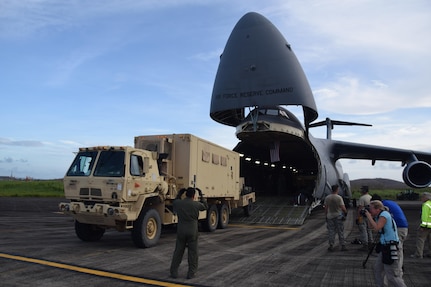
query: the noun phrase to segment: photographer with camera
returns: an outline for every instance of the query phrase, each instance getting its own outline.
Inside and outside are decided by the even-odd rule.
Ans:
[[[376,247],[376,251],[378,254],[374,267],[375,283],[380,287],[384,287],[384,279],[386,275],[389,286],[406,286],[402,278],[402,271],[398,262],[400,254],[399,247],[398,249],[399,239],[396,224],[392,218],[391,214],[386,210],[382,202],[378,200],[375,200],[370,202],[369,212],[366,208],[363,212],[367,218],[370,225],[374,230],[379,232],[380,238],[379,243]]]
[[[373,195],[371,200],[378,200],[382,201],[383,205],[387,208],[389,212],[392,216],[397,226],[397,230],[399,239],[399,245],[398,245],[400,253],[399,260],[399,266],[403,272],[404,253],[403,249],[404,243],[408,236],[408,221],[403,211],[399,205],[395,201],[386,199],[384,200],[378,195]]]
[[[369,195],[369,191],[368,186],[362,186],[360,189],[362,195],[361,196],[358,201],[357,216],[356,225],[357,223],[359,229],[360,239],[362,246],[359,250],[362,251],[368,251],[371,246],[372,246],[373,238],[372,230],[369,227],[368,220],[366,216],[364,216],[364,212],[365,208],[368,208],[371,200],[371,195]]]
[[[178,277],[178,269],[181,262],[186,246],[188,249],[188,271],[187,278],[190,279],[194,277],[197,271],[198,265],[198,224],[199,212],[207,209],[208,205],[199,189],[190,187],[189,188],[180,190],[176,198],[173,202],[173,208],[178,217],[177,234],[176,244],[170,268],[170,275],[173,279]],[[196,190],[198,190],[200,197],[200,202],[194,200]],[[187,197],[184,199],[180,199],[185,191]]]

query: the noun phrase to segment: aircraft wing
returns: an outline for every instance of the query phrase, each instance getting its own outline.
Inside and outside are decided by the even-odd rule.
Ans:
[[[431,153],[410,150],[363,144],[338,141],[332,141],[331,146],[331,151],[334,159],[337,160],[342,158],[359,159],[367,159],[372,160],[373,165],[376,160],[394,161],[398,161],[405,165],[402,176],[405,183],[412,188],[423,188],[429,186],[431,182]]]
[[[431,164],[431,153],[403,149],[372,145],[339,141],[332,140],[332,151],[335,159],[347,158],[356,159],[367,159],[375,161],[377,160],[394,161],[399,161],[404,164],[409,163],[415,161],[424,161]]]

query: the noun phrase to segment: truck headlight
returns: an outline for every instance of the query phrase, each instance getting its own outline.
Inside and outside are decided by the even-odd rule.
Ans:
[[[60,211],[63,212],[67,212],[71,209],[70,208],[69,204],[61,204],[60,207]]]
[[[74,204],[73,207],[73,211],[77,213],[81,212],[80,211],[80,205],[78,204]]]
[[[114,209],[112,208],[108,208],[107,213],[108,215],[112,216],[114,213]]]

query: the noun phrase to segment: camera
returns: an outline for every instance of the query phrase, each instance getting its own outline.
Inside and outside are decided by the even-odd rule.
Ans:
[[[365,211],[369,211],[368,212],[370,211],[369,206],[368,206],[364,207],[364,208],[360,210],[360,215],[365,217],[366,215],[365,216]]]

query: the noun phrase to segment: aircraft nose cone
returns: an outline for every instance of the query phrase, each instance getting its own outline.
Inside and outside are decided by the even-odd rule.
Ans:
[[[275,26],[267,19],[258,13],[250,12],[243,16],[236,25],[231,33],[221,57],[213,88],[210,112],[211,118],[218,122],[232,126],[237,126],[244,117],[244,107],[287,105],[302,105],[304,108],[306,121],[310,122],[317,118],[317,110],[312,92],[307,79],[290,45]]]

